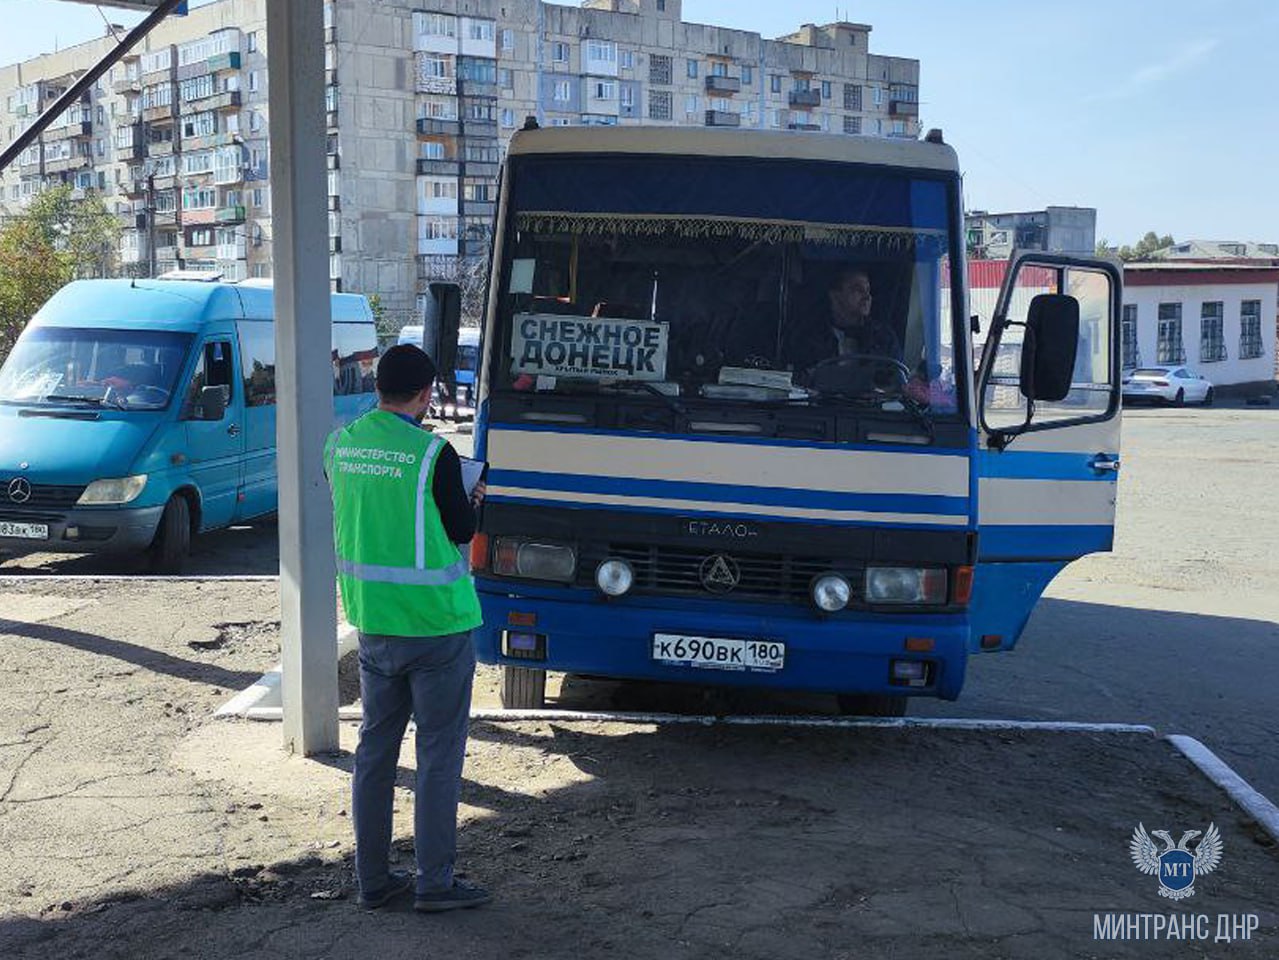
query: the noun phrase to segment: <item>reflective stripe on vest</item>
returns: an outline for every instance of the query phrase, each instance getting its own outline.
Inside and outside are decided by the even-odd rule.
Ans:
[[[422,571],[425,567],[426,535],[426,498],[428,494],[426,488],[435,459],[444,442],[440,437],[434,436],[423,457],[419,471],[416,495],[415,530],[415,560],[417,569]]]
[[[356,563],[337,557],[337,572],[341,575],[351,576],[362,581],[394,584],[398,585],[443,586],[457,582],[469,574],[469,563],[464,556],[454,563],[442,569],[431,569],[382,566]]]

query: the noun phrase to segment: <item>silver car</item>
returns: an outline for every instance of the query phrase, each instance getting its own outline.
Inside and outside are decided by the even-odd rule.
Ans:
[[[1213,402],[1214,393],[1213,384],[1202,376],[1194,373],[1184,366],[1167,365],[1138,368],[1126,374],[1122,382],[1123,399],[1127,402],[1143,400],[1181,406],[1186,403],[1199,403],[1206,406]]]

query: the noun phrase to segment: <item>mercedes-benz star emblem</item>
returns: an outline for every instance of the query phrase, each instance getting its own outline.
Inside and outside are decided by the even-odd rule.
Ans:
[[[21,504],[27,502],[30,498],[32,494],[32,489],[28,480],[23,477],[17,477],[10,481],[7,490],[9,499],[14,503]]]
[[[707,557],[701,564],[699,573],[703,586],[709,591],[715,593],[726,593],[731,591],[739,585],[741,580],[741,574],[739,566],[731,557],[719,554]]]

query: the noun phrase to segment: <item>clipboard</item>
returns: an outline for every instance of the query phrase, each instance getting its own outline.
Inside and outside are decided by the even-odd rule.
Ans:
[[[488,468],[488,462],[474,459],[459,455],[463,486],[467,496],[471,497],[477,484],[486,479]]]

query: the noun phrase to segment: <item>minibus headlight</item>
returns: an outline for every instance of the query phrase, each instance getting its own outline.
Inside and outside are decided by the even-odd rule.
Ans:
[[[576,574],[576,552],[572,547],[560,544],[530,541],[518,538],[498,537],[494,542],[492,561],[493,572],[498,575],[548,581],[573,582]]]
[[[147,475],[143,474],[122,478],[97,480],[89,484],[77,501],[77,505],[115,505],[128,503],[136,499],[143,491],[147,482]]]
[[[607,559],[600,564],[596,571],[596,583],[601,592],[610,597],[619,597],[629,592],[634,583],[634,572],[630,564],[624,560],[616,559]]]
[[[867,602],[873,604],[942,604],[946,603],[947,583],[946,569],[934,568],[882,567],[869,567],[866,572],[865,597]]]
[[[817,608],[825,612],[832,613],[844,609],[851,600],[851,588],[847,578],[837,574],[826,574],[815,578],[812,584],[811,591],[812,601]]]

